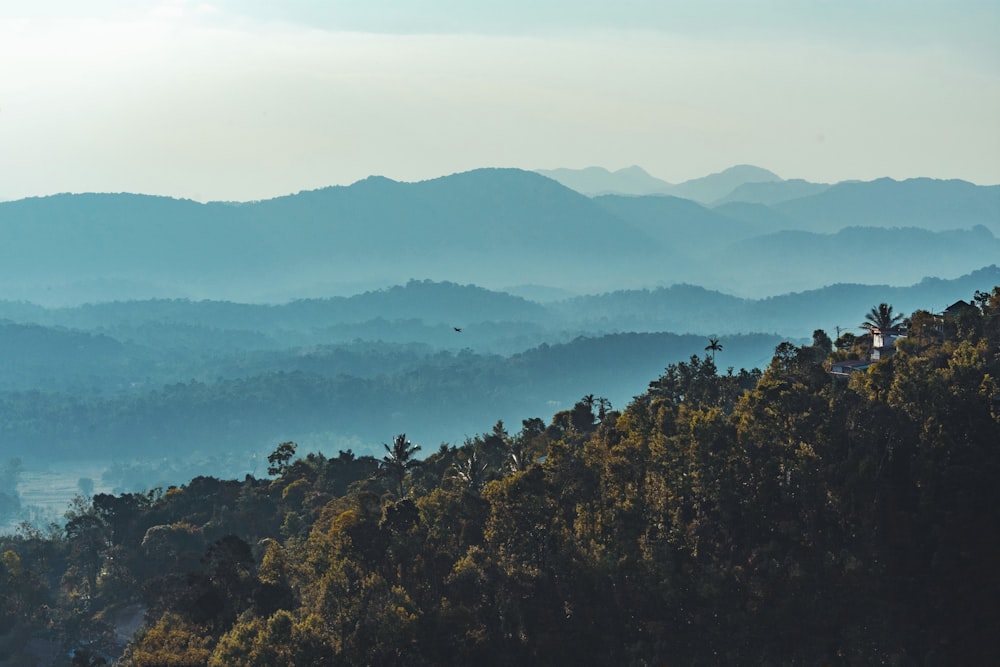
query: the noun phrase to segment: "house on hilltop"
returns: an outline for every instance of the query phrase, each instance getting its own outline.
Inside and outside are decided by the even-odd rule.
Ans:
[[[945,308],[941,316],[945,321],[957,321],[970,314],[978,314],[978,307],[963,300],[960,300]]]
[[[866,314],[865,319],[861,326],[872,338],[872,349],[870,355],[871,361],[877,361],[891,356],[895,351],[895,341],[905,335],[905,329],[900,325],[904,318],[902,314],[894,313],[891,305],[883,301]]]
[[[940,343],[952,338],[964,331],[966,333],[976,326],[980,314],[979,307],[963,300],[959,300],[946,307],[941,313],[936,315],[937,327],[936,327]]]
[[[872,337],[872,348],[870,358],[872,362],[888,358],[895,352],[896,341],[901,338],[905,338],[905,329],[895,326],[883,329],[874,326],[870,330]]]

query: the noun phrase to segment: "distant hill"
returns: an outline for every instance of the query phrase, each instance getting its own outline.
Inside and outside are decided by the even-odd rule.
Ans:
[[[621,195],[656,195],[667,194],[707,204],[716,202],[745,184],[767,182],[782,182],[779,176],[765,169],[749,165],[737,165],[721,172],[690,180],[674,185],[651,176],[641,168],[636,166],[612,172],[602,167],[590,167],[582,169],[570,169],[536,170],[541,174],[553,179],[572,189],[589,196],[614,194]]]
[[[1000,241],[982,225],[971,229],[936,232],[915,228],[847,227],[833,235],[799,231],[785,231],[744,240],[723,246],[705,262],[711,269],[711,274],[702,276],[701,284],[718,288],[722,285],[738,285],[741,277],[748,274],[758,276],[762,288],[776,294],[792,275],[800,283],[814,289],[836,282],[859,281],[900,285],[912,284],[927,276],[954,278],[966,274],[970,265],[986,266],[1000,258]]]
[[[564,168],[549,170],[536,169],[536,172],[559,182],[576,191],[589,196],[608,194],[643,195],[668,193],[673,186],[667,182],[652,176],[640,167],[636,166],[627,167],[613,172],[601,167],[594,166],[581,169],[572,169]]]
[[[732,202],[741,202],[763,204],[769,205],[803,197],[814,195],[824,191],[832,186],[824,183],[814,183],[800,179],[753,182],[746,182],[738,186],[726,195],[712,203],[713,207]]]
[[[105,333],[121,340],[165,350],[181,347],[218,351],[240,351],[349,342],[357,339],[404,343],[417,342],[434,345],[438,349],[460,349],[471,346],[481,351],[517,351],[559,336],[541,335],[538,328],[548,322],[551,313],[542,305],[513,295],[455,283],[411,280],[405,284],[344,297],[298,300],[278,305],[268,305],[205,300],[165,299],[102,303],[50,309],[25,307],[24,303],[0,301],[0,320]],[[453,330],[462,327],[464,336]]]
[[[692,256],[696,258],[708,253],[719,238],[729,241],[748,238],[771,231],[772,227],[723,215],[688,199],[664,195],[634,196],[606,195],[594,198],[595,202],[609,212],[645,233],[663,246],[682,256]]]
[[[703,204],[709,204],[721,200],[738,188],[749,183],[774,182],[780,182],[782,178],[768,170],[750,165],[737,165],[717,173],[683,182],[674,186],[670,191],[672,195],[693,200]]]
[[[727,203],[715,206],[711,210],[716,214],[732,220],[741,222],[756,233],[763,234],[798,228],[801,224],[772,207],[763,204],[737,201],[732,201]]]
[[[756,302],[758,317],[758,330],[765,331],[784,327],[793,313],[803,322],[809,321],[825,329],[833,338],[837,327],[859,334],[864,315],[857,317],[859,304],[870,303],[874,305],[884,302],[892,304],[894,311],[908,315],[919,309],[940,313],[948,306],[961,299],[969,301],[976,291],[989,291],[1000,284],[1000,267],[992,265],[954,279],[926,278],[912,285],[894,286],[881,284],[836,284],[813,290],[776,296]]]
[[[733,200],[710,209],[693,201],[672,196],[625,197],[612,195],[593,198],[600,206],[654,238],[678,256],[664,271],[667,282],[687,282],[749,297],[818,288],[831,283],[882,280],[898,285],[910,284],[928,276],[954,278],[1000,258],[1000,187],[927,179],[900,182],[888,180],[865,183],[841,183],[817,194],[770,205]],[[758,184],[763,188],[783,185],[784,181]],[[871,277],[872,267],[881,267],[881,277]]]
[[[885,178],[866,182],[845,182],[836,184],[817,194],[774,204],[774,209],[797,221],[799,228],[817,231],[835,231],[845,226],[920,227],[935,231],[964,228],[981,224],[1000,236],[1000,186],[980,186],[964,181],[921,178],[900,181]]]
[[[15,386],[49,386],[71,387],[90,386],[95,376],[116,374],[126,370],[132,363],[137,351],[106,335],[31,324],[0,322],[0,389]]]
[[[639,279],[659,252],[654,241],[582,195],[540,175],[518,170],[488,169],[416,183],[403,183],[372,177],[348,187],[333,187],[250,204],[205,204],[159,197],[105,194],[52,196],[0,204],[0,289],[10,297],[44,301],[46,297],[70,301],[117,299],[115,291],[101,292],[101,286],[120,284],[152,285],[154,294],[255,300],[285,298],[317,284],[355,283],[376,280],[399,283],[416,276],[491,284],[526,282],[569,288],[598,288],[610,273],[622,275],[621,267],[630,267],[631,280]]]
[[[1000,186],[982,187],[959,181],[913,180],[839,184],[813,195],[767,204],[729,201],[712,209],[691,199],[673,195],[604,195],[590,198],[537,173],[513,169],[483,169],[410,184],[375,176],[346,187],[331,187],[254,203],[204,203],[130,194],[59,195],[0,203],[0,292],[8,300],[26,300],[51,306],[115,300],[191,298],[217,301],[283,303],[291,300],[358,293],[405,283],[412,278],[451,281],[496,289],[514,285],[533,285],[529,293],[572,295],[688,282],[753,298],[867,278],[873,258],[893,247],[877,241],[884,233],[851,236],[852,248],[841,242],[848,237],[833,234],[845,227],[920,228],[933,232],[980,226],[1000,236]],[[985,256],[994,241],[980,233],[947,237],[901,231],[885,242],[899,244],[909,259],[885,279],[901,285],[929,275],[956,277],[994,261]],[[759,179],[760,192],[790,184],[766,170],[744,166],[676,186],[690,197],[713,199],[726,188],[750,187],[745,179]],[[930,263],[916,260],[938,254],[937,244],[945,242],[940,260]],[[822,239],[794,232],[823,234]]]
[[[704,338],[663,333],[579,337],[566,343],[542,345],[508,357],[463,352],[430,354],[417,348],[381,345],[370,349],[367,363],[359,346],[329,350],[327,355],[263,357],[242,376],[230,374],[145,387],[112,394],[69,392],[0,391],[0,430],[6,442],[17,442],[26,459],[71,458],[85,451],[92,460],[183,458],[195,452],[216,457],[232,452],[270,451],[276,442],[292,439],[315,450],[354,447],[358,453],[378,453],[378,443],[404,430],[416,441],[432,447],[442,442],[459,445],[465,438],[488,430],[500,417],[513,426],[530,417],[548,418],[555,410],[569,408],[586,393],[608,397],[616,407],[623,407],[670,363],[703,354]],[[766,358],[781,339],[773,335],[749,335],[729,340],[730,359],[735,363]]]
[[[527,284],[517,284],[519,285],[502,286],[498,290],[506,293],[539,303],[546,303],[570,298],[578,294],[570,290],[541,285]]]
[[[54,309],[31,308],[22,303],[0,301],[0,371],[0,437],[35,455],[81,451],[150,456],[166,447],[171,452],[269,447],[285,439],[326,443],[379,442],[395,431],[411,433],[424,442],[454,441],[489,428],[499,417],[512,424],[528,416],[545,416],[591,392],[622,405],[668,364],[703,353],[709,336],[720,336],[723,348],[716,356],[719,367],[765,367],[779,341],[806,342],[815,328],[855,332],[871,306],[885,301],[905,315],[919,308],[939,313],[951,303],[1000,284],[1000,268],[993,265],[952,280],[927,279],[911,285],[840,284],[763,299],[749,299],[690,285],[602,293],[543,304],[469,285],[420,281],[352,296],[274,305],[178,300],[123,302]]]
[[[897,286],[874,282],[868,284],[842,283],[806,291],[784,294],[764,299],[746,299],[691,285],[677,285],[649,290],[626,290],[575,298],[550,306],[560,319],[593,329],[604,327],[609,331],[666,331],[724,336],[744,332],[772,332],[791,337],[809,337],[814,328],[827,328],[830,333],[838,326],[845,328],[858,327],[871,306],[883,302],[892,303],[895,311],[908,314],[918,308],[938,312],[959,299],[969,300],[976,290],[988,291],[1000,283],[1000,267],[991,265],[953,279],[927,278],[913,284]]]
[[[216,355],[298,348],[309,349],[362,342],[425,345],[431,350],[470,350],[480,353],[513,354],[544,343],[562,343],[579,337],[631,332],[668,332],[701,335],[764,332],[799,338],[810,336],[813,326],[859,321],[874,304],[890,300],[900,313],[919,308],[939,310],[959,299],[970,299],[976,290],[989,290],[1000,283],[1000,269],[993,264],[953,279],[928,278],[904,285],[844,283],[761,299],[744,298],[702,287],[680,284],[652,289],[611,291],[541,304],[474,286],[420,281],[348,297],[302,300],[280,305],[178,300],[123,302],[54,309],[24,309],[23,304],[0,301],[0,319],[6,318],[8,326],[40,325],[57,329],[29,336],[21,328],[21,339],[5,339],[7,356],[64,358],[40,346],[45,340],[68,341],[63,347],[75,350],[100,342],[105,355],[136,354],[139,347],[153,356],[177,350],[199,350]],[[108,343],[110,339],[132,347],[125,351]],[[849,231],[841,243],[852,244]]]
[[[638,167],[613,173],[597,166],[582,170],[558,169],[541,172],[575,190],[591,196],[611,194],[628,195],[669,195],[694,201],[728,215],[730,211],[740,211],[733,217],[747,221],[748,208],[722,209],[737,203],[767,205],[790,225],[783,228],[827,232],[834,232],[845,226],[922,227],[935,231],[983,225],[1000,236],[1000,185],[980,186],[965,181],[917,178],[900,181],[884,178],[868,181],[846,181],[834,184],[815,183],[799,179],[783,179],[769,170],[750,165],[738,165],[714,174],[672,185],[651,177]]]

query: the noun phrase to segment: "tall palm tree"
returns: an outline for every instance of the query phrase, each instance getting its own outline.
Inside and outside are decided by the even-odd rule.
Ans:
[[[459,459],[450,469],[450,475],[453,479],[457,479],[469,489],[475,491],[479,491],[487,481],[488,477],[488,473],[489,463],[482,460],[483,458],[473,447],[464,459]]]
[[[872,308],[869,313],[865,315],[865,320],[860,326],[871,334],[876,330],[882,332],[886,332],[892,329],[903,320],[903,315],[894,313],[892,306],[886,303],[881,303],[877,306]]]
[[[393,478],[396,482],[396,488],[399,498],[403,498],[403,481],[409,471],[420,465],[421,461],[413,458],[414,454],[422,448],[418,445],[414,445],[406,439],[406,434],[399,434],[393,440],[392,446],[382,443],[388,453],[383,458],[379,466],[379,475]]]
[[[719,341],[718,337],[709,337],[709,344],[705,348],[706,351],[711,351],[711,359],[714,365],[715,357],[715,352],[723,350],[723,345]]]

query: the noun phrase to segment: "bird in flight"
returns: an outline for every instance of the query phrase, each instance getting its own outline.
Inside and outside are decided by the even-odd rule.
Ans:
[[[462,328],[458,327],[453,327],[454,331],[457,332],[462,332]]]

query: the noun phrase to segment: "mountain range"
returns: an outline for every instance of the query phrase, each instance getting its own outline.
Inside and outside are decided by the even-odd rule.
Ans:
[[[745,187],[771,184],[771,192],[777,192],[786,182],[771,171],[751,165],[738,165],[722,171],[676,184],[672,184],[652,176],[639,166],[633,166],[614,171],[610,171],[602,167],[590,167],[582,169],[571,169],[537,170],[535,171],[587,196],[596,196],[609,194],[632,195],[649,195],[666,194],[691,200],[708,205],[721,201],[725,196]],[[781,200],[772,198],[769,203]],[[750,199],[740,201],[756,201]]]
[[[174,297],[274,303],[296,298],[351,294],[416,278],[471,283],[498,290],[518,285],[525,291],[583,294],[688,283],[752,298],[817,288],[839,281],[907,285],[927,276],[954,278],[994,262],[1000,255],[1000,186],[979,186],[960,181],[921,179],[839,183],[808,195],[785,200],[763,190],[784,184],[799,193],[810,190],[759,168],[741,167],[674,187],[704,197],[715,182],[721,203],[713,207],[677,195],[585,196],[541,174],[513,169],[482,169],[415,183],[403,183],[380,177],[269,200],[241,203],[206,203],[133,194],[65,194],[0,203],[0,291],[9,298],[56,305],[135,298]],[[756,190],[755,201],[735,201],[733,192]]]
[[[95,354],[100,351],[117,353],[122,345],[135,344],[163,352],[192,345],[212,351],[247,351],[351,343],[361,340],[425,345],[432,349],[510,355],[541,344],[567,342],[579,337],[623,333],[679,332],[703,337],[754,332],[772,333],[792,339],[807,339],[816,327],[856,329],[873,302],[890,302],[903,314],[921,309],[939,313],[952,303],[1000,284],[1000,268],[992,264],[955,279],[926,278],[914,284],[898,287],[882,284],[845,283],[758,299],[748,299],[692,285],[611,291],[542,303],[473,285],[423,280],[344,297],[294,300],[280,305],[182,299],[133,300],[48,308],[19,301],[0,301],[0,325],[18,326],[20,333],[4,339],[5,361],[34,358],[37,365],[54,358],[53,373],[61,362],[56,354],[34,355],[29,351],[77,332],[110,339],[75,343]]]
[[[63,194],[0,203],[0,440],[11,454],[43,467],[56,458],[112,465],[115,489],[140,489],[177,483],[174,473],[194,460],[207,460],[199,474],[244,475],[281,441],[294,440],[310,451],[382,454],[380,444],[403,432],[432,449],[436,443],[456,444],[503,419],[513,433],[523,418],[549,418],[591,394],[622,408],[667,366],[705,355],[710,337],[722,340],[714,359],[721,369],[763,368],[781,341],[808,344],[815,329],[854,333],[873,304],[887,302],[904,315],[921,308],[935,312],[1000,283],[1000,187],[929,179],[814,184],[745,165],[681,184],[663,183],[636,167],[616,173],[590,169],[589,196],[543,174],[513,169],[482,169],[410,184],[379,177],[263,201],[202,203],[130,193]]]

